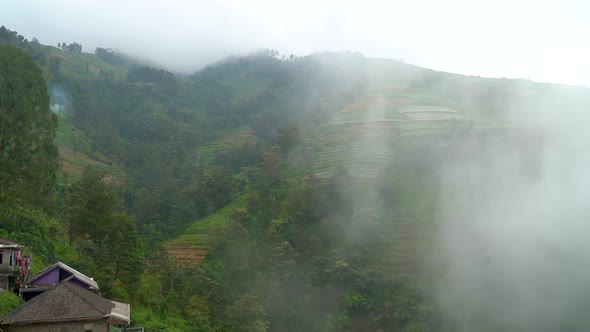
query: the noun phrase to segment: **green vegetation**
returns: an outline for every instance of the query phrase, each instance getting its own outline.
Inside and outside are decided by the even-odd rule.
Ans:
[[[181,232],[183,233],[167,243],[167,247],[187,247],[209,249],[211,245],[221,240],[221,238],[214,238],[223,235],[223,231],[227,228],[232,221],[232,215],[238,211],[244,211],[247,201],[247,194],[242,194],[230,203],[207,216],[192,223]]]
[[[0,195],[0,200],[14,198],[21,201],[49,195],[55,183],[55,179],[57,150],[53,142],[57,121],[56,116],[49,111],[49,98],[44,80],[39,69],[32,60],[22,51],[14,47],[1,45],[0,50],[0,56],[2,63],[0,70],[0,164],[0,185],[3,189]]]
[[[529,98],[529,91],[566,91],[570,89],[525,81],[491,80],[437,72],[393,61],[367,59],[355,53],[321,53],[299,58],[281,56],[273,49],[223,61],[187,77],[178,77],[167,71],[136,63],[110,49],[97,48],[95,54],[81,53],[81,45],[74,43],[56,48],[28,41],[4,27],[0,31],[0,123],[6,124],[0,132],[0,235],[29,245],[36,254],[35,270],[59,259],[96,278],[107,297],[132,303],[132,324],[145,326],[148,331],[418,331],[454,330],[439,311],[431,294],[438,267],[429,263],[436,230],[435,210],[440,167],[472,151],[467,143],[492,137],[512,124],[503,121],[507,103],[497,102],[510,93],[522,93],[524,110],[542,110],[543,98]],[[2,295],[0,309],[9,310],[17,304],[9,295]],[[588,102],[588,94],[570,94],[580,106]],[[54,104],[59,116],[48,110]]]
[[[22,302],[17,295],[11,292],[4,292],[0,293],[0,316],[4,316],[6,314],[10,312],[20,305]]]

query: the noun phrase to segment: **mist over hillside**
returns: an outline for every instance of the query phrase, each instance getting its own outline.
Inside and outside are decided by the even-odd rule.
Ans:
[[[584,308],[590,297],[583,284],[588,275],[585,233],[587,152],[585,122],[590,95],[586,87],[535,82],[527,79],[486,78],[436,71],[395,60],[368,58],[357,52],[317,52],[305,56],[285,55],[269,48],[217,61],[189,75],[179,75],[153,64],[141,62],[104,46],[92,53],[81,52],[77,42],[48,47],[2,26],[0,38],[1,64],[12,58],[33,74],[19,75],[5,67],[0,74],[2,86],[26,86],[28,81],[45,82],[34,99],[5,88],[0,96],[1,121],[14,124],[14,132],[0,132],[0,180],[4,188],[0,196],[1,235],[28,244],[41,263],[64,262],[95,277],[105,295],[132,304],[132,324],[153,331],[523,331],[587,330]],[[45,128],[44,149],[13,151],[21,136],[34,141],[27,123],[46,115],[56,125]],[[34,180],[44,184],[43,191],[22,184]]]
[[[283,54],[300,56],[324,50],[335,52],[346,50],[359,51],[371,58],[400,59],[423,67],[450,72],[491,77],[528,78],[543,82],[590,85],[586,60],[590,55],[590,50],[580,42],[590,28],[586,15],[590,6],[583,1],[571,0],[561,2],[524,0],[516,2],[505,0],[484,3],[459,0],[440,2],[430,0],[404,1],[371,0],[367,3],[330,0],[315,1],[303,0],[296,3],[277,3],[266,0],[245,1],[221,0],[216,2],[171,0],[164,3],[135,0],[120,3],[113,0],[80,2],[68,0],[56,0],[50,3],[26,2],[7,2],[0,14],[0,21],[10,29],[18,31],[30,40],[35,37],[46,45],[75,41],[83,45],[83,52],[91,52],[97,47],[107,47],[163,65],[170,71],[192,72],[231,54],[244,55],[255,49],[268,48],[277,49]]]

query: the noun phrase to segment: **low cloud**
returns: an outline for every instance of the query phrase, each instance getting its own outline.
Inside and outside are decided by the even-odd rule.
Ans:
[[[590,27],[583,13],[588,12],[590,5],[583,2],[565,2],[558,5],[536,1],[499,1],[485,4],[462,0],[441,3],[433,1],[371,1],[352,3],[331,0],[323,1],[280,2],[263,0],[243,2],[235,1],[190,1],[174,0],[165,2],[147,1],[86,1],[59,0],[48,2],[34,1],[5,4],[0,16],[3,24],[30,39],[35,36],[43,43],[55,45],[59,42],[80,42],[85,52],[93,52],[96,47],[106,47],[161,63],[171,70],[189,72],[232,54],[243,54],[259,48],[277,49],[282,53],[303,55],[319,51],[358,51],[369,57],[403,59],[407,62],[438,70],[484,76],[521,78],[529,77],[535,80],[590,85],[590,72],[584,64],[590,56],[589,47],[580,42]]]
[[[581,108],[569,103],[564,94],[544,95],[547,110],[537,109],[533,125],[526,125],[521,115],[514,121],[515,125],[493,139],[474,137],[477,142],[469,148],[469,139],[458,148],[462,153],[449,163],[441,175],[442,189],[439,208],[440,237],[437,256],[443,261],[436,293],[440,308],[456,331],[552,331],[583,330],[587,328],[586,309],[590,296],[585,290],[590,274],[590,243],[586,237],[590,230],[587,194],[590,190],[590,152],[585,145],[590,137],[578,124],[587,117]]]

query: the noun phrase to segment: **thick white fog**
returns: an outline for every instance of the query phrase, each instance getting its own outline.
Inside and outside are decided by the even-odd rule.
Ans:
[[[3,1],[0,5],[0,23],[30,39],[34,36],[47,45],[75,41],[82,44],[84,52],[93,52],[97,46],[111,48],[163,64],[171,70],[189,72],[231,54],[245,53],[260,48],[278,49],[282,54],[304,55],[319,51],[358,51],[369,57],[392,58],[434,69],[466,74],[496,77],[523,78],[560,83],[590,85],[590,68],[586,64],[590,51],[588,44],[584,42],[590,23],[587,19],[590,3],[583,1],[492,1],[488,2],[460,0],[444,1],[388,1],[376,0],[352,2],[330,0],[322,1],[271,1],[267,0],[245,1],[186,1],[182,0],[160,1],[77,1],[71,0],[29,1]]]
[[[465,143],[465,147],[441,174],[442,185],[438,219],[441,231],[438,256],[442,259],[442,272],[437,281],[437,298],[446,315],[455,322],[457,331],[550,331],[579,330],[587,319],[586,309],[590,299],[587,289],[587,281],[590,277],[590,244],[588,240],[590,207],[588,199],[590,188],[590,151],[587,147],[588,131],[583,125],[588,116],[584,109],[570,105],[567,96],[555,95],[555,100],[547,102],[548,108],[518,116],[519,104],[515,101],[516,125],[501,138],[497,135],[492,139],[475,138],[476,144]]]
[[[276,49],[283,54],[305,55],[313,52],[350,50],[360,52],[367,57],[401,59],[405,62],[442,71],[493,77],[528,78],[533,80],[590,86],[590,47],[588,41],[590,1],[491,1],[487,3],[464,0],[438,1],[284,1],[103,1],[56,0],[52,1],[4,1],[0,6],[0,24],[29,38],[37,37],[42,44],[81,42],[84,52],[93,52],[96,47],[107,47],[161,64],[174,71],[189,73],[229,55],[246,53],[259,48]],[[590,296],[585,293],[590,277],[590,132],[586,127],[589,114],[578,99],[569,105],[570,96],[557,92],[533,108],[519,100],[508,103],[506,126],[493,135],[468,138],[461,142],[440,172],[441,185],[436,217],[440,231],[434,256],[438,275],[434,297],[457,331],[544,331],[575,330],[587,319]],[[363,147],[372,136],[366,135],[356,145]],[[376,146],[377,153],[388,148],[384,143]],[[57,101],[57,110],[68,101]],[[377,112],[371,118],[384,116]]]

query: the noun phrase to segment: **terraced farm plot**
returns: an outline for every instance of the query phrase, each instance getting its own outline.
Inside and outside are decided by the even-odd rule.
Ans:
[[[456,120],[460,120],[469,119],[469,117],[451,108],[444,106],[416,105],[408,106],[402,108],[399,112],[405,116],[412,120],[419,121],[429,121]]]
[[[216,135],[220,137],[210,144],[201,146],[196,149],[197,156],[208,163],[213,163],[215,159],[215,154],[216,152],[250,143],[254,143],[258,140],[253,129],[250,127],[236,129],[220,132]]]
[[[427,258],[432,252],[432,247],[435,240],[435,226],[420,218],[395,219],[381,225],[379,229],[379,245],[376,249],[373,258],[373,263],[386,273],[393,276],[404,277],[415,276],[425,268]]]
[[[373,210],[377,200],[376,181],[381,171],[396,158],[396,141],[412,137],[446,135],[461,120],[470,119],[464,113],[443,104],[439,105],[422,104],[423,98],[414,99],[394,96],[392,97],[374,98],[357,102],[345,108],[330,121],[319,127],[315,139],[321,148],[314,170],[317,175],[323,177],[330,176],[338,166],[346,168],[351,176],[363,187],[373,187],[373,191],[362,195],[363,201],[355,201],[356,210]],[[361,231],[369,227],[373,233],[375,249],[371,264],[390,275],[401,277],[415,277],[427,266],[427,259],[431,255],[436,236],[436,227],[432,216],[433,196],[429,188],[424,188],[417,183],[396,184],[396,191],[399,196],[391,214],[372,218],[361,222],[357,226]],[[365,221],[371,225],[362,226]]]
[[[462,106],[451,106],[453,102],[421,95],[419,90],[403,91],[398,89],[390,91],[387,96],[372,97],[358,101],[344,108],[334,116],[331,120],[319,127],[315,138],[321,149],[313,171],[317,175],[321,177],[328,177],[339,167],[345,167],[351,176],[362,179],[373,178],[396,156],[393,147],[398,139],[430,135],[439,135],[443,136],[467,123],[471,125],[484,125],[462,111]]]
[[[392,276],[405,277],[414,277],[431,268],[429,264],[433,255],[433,249],[436,242],[436,233],[438,229],[434,218],[435,210],[435,203],[437,195],[431,183],[415,177],[401,178],[393,184],[392,191],[396,193],[396,199],[387,208],[384,214],[376,217],[377,228],[372,259],[372,264]]]
[[[125,80],[130,65],[119,65],[107,63],[94,54],[88,53],[66,51],[50,46],[43,46],[48,53],[49,57],[52,57],[61,59],[60,71],[70,76],[81,78],[87,78],[89,75],[95,78],[100,77],[101,71],[113,73],[115,79],[120,80]]]
[[[411,98],[397,96],[393,97],[376,97],[358,101],[344,108],[331,120],[318,128],[316,139],[321,149],[318,159],[314,167],[314,173],[321,177],[328,177],[339,167],[344,167],[352,177],[363,179],[374,178],[394,157],[394,150],[392,146],[399,138],[408,135],[420,135],[437,134],[451,128],[454,120],[468,118],[458,111],[447,106],[415,105]]]
[[[409,99],[401,97],[397,98],[393,97],[389,97],[385,98],[381,97],[382,98],[377,98],[365,99],[358,101],[348,106],[341,110],[341,112],[348,113],[346,112],[363,111],[369,109],[378,107],[385,109],[393,109],[396,107],[403,107],[409,104]]]
[[[193,222],[183,231],[181,235],[167,242],[165,246],[169,255],[176,258],[180,263],[187,264],[202,261],[210,247],[223,236],[223,232],[232,221],[231,216],[235,210],[245,210],[247,199],[247,194],[243,194],[229,204],[206,217]]]
[[[399,107],[406,105],[407,100],[400,98],[388,98],[376,97],[358,101],[342,109],[330,122],[319,128],[317,139],[322,149],[319,160],[314,169],[319,176],[328,176],[339,166],[345,167],[353,177],[374,177],[384,164],[391,160],[392,152],[389,145],[396,134],[395,121],[403,121],[403,116],[397,111]]]
[[[81,152],[75,152],[70,149],[59,147],[59,156],[58,161],[61,171],[58,177],[58,181],[63,182],[66,176],[69,183],[79,180],[82,176],[84,170],[87,166],[91,166],[96,169],[106,172],[105,181],[109,182],[120,183],[125,182],[126,175],[124,170],[116,165],[111,164],[101,161],[96,160]]]
[[[91,166],[96,169],[103,170],[106,174],[106,180],[118,183],[124,182],[126,177],[124,169],[115,163],[110,162],[107,158],[98,151],[92,149],[90,141],[86,136],[65,118],[59,116],[58,121],[58,127],[55,140],[59,153],[58,161],[60,168],[60,172],[58,172],[58,181],[63,183],[67,180],[69,183],[74,182],[81,178],[84,170],[87,166]]]
[[[322,154],[322,158],[314,167],[316,175],[323,177],[330,176],[335,169],[340,166],[346,168],[349,174],[354,177],[375,177],[379,172],[393,157],[392,149],[388,148],[384,141],[388,137],[374,137],[375,140],[380,140],[382,144],[373,144],[362,142],[336,145],[332,147],[327,146]]]

